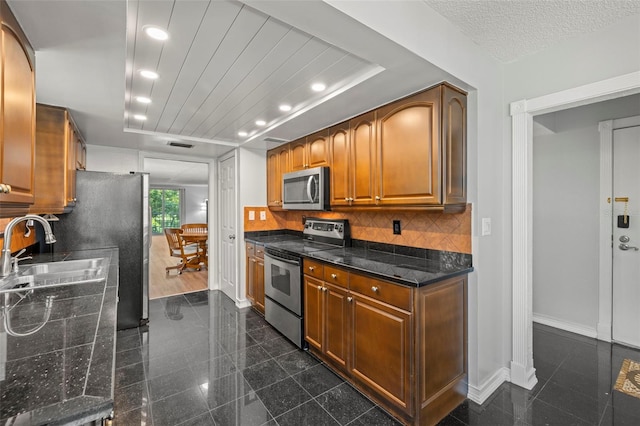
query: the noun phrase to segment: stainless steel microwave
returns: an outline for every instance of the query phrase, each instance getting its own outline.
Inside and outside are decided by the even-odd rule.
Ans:
[[[329,167],[317,167],[288,173],[283,174],[283,201],[282,208],[290,210],[317,210],[315,211],[329,210],[330,206],[329,196],[330,192],[329,179]]]

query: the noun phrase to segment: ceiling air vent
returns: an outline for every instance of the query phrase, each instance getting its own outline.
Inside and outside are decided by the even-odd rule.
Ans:
[[[280,143],[284,143],[288,142],[288,140],[276,138],[271,137],[267,137],[263,139],[264,141],[269,142]]]
[[[184,148],[192,148],[195,146],[192,144],[184,143],[173,141],[168,142],[169,147],[170,146]]]

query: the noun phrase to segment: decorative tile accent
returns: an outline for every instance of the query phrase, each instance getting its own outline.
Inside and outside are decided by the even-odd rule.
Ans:
[[[301,211],[272,211],[265,207],[244,207],[244,223],[245,231],[261,231],[281,229],[288,229],[298,231],[303,231],[302,216],[311,217],[348,219],[350,223],[352,238],[362,240],[437,250],[443,250],[471,254],[471,204],[468,204],[464,213],[437,213],[422,211],[401,211],[395,212],[383,211],[325,212]],[[394,235],[392,231],[392,222],[395,219],[401,220],[402,235]],[[252,221],[247,220],[249,210],[256,211],[256,220]],[[260,211],[266,211],[266,221],[259,220]]]

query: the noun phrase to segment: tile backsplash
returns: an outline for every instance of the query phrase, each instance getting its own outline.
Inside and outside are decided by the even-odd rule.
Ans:
[[[282,229],[287,229],[299,231],[303,231],[303,217],[340,218],[348,219],[350,223],[352,238],[362,240],[429,249],[450,251],[471,254],[471,204],[468,204],[464,213],[442,213],[419,211],[387,211],[322,212],[304,211],[272,211],[265,207],[244,207],[244,231],[258,231]],[[393,235],[392,220],[400,220],[402,233],[398,235]],[[254,211],[255,219],[249,220],[249,211]],[[265,211],[265,220],[260,220],[260,211]]]

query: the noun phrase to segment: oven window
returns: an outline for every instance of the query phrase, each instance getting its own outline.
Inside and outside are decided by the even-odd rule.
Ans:
[[[271,273],[272,287],[277,290],[289,296],[291,295],[291,274],[290,270],[280,267],[276,265],[271,265]]]

